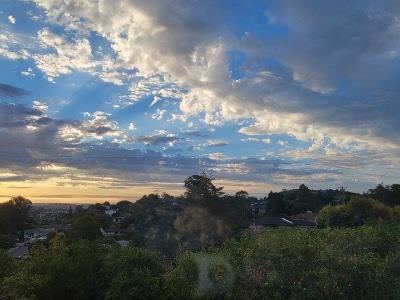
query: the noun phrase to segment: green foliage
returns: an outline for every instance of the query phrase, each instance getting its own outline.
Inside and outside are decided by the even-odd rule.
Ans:
[[[360,197],[352,197],[350,201],[344,204],[335,206],[327,206],[321,209],[317,218],[317,225],[320,227],[337,227],[341,226],[350,227],[360,226],[371,222],[383,220],[389,220],[397,213],[393,209],[378,201],[371,199]]]
[[[286,213],[286,203],[284,199],[284,194],[282,193],[276,193],[270,192],[268,196],[268,199],[266,207],[268,211],[268,214],[272,216],[279,216]]]
[[[20,196],[11,198],[8,202],[0,203],[0,234],[14,234],[16,230],[22,230],[28,227],[30,222],[29,213],[32,204],[30,200]]]
[[[243,190],[241,190],[237,192],[236,191],[235,196],[236,198],[245,199],[247,199],[249,196],[248,192]]]
[[[79,239],[94,240],[100,237],[100,226],[99,222],[94,214],[88,212],[84,212],[75,216],[73,220],[70,232],[70,236],[74,239]]]
[[[0,267],[1,265],[0,272],[0,282],[3,281],[3,278],[9,275],[13,268],[14,262],[14,261],[10,259],[6,251],[0,249]],[[1,286],[0,288],[0,293],[1,291]],[[0,294],[1,296],[1,292]]]
[[[389,207],[376,200],[354,197],[338,191],[312,191],[302,184],[299,189],[270,194],[266,205],[270,213],[277,215],[315,210],[339,197],[342,201],[349,197],[345,204],[324,207],[318,217],[318,224],[325,229],[282,229],[266,230],[257,235],[241,234],[249,224],[248,210],[251,199],[245,191],[240,191],[233,196],[223,195],[222,189],[212,183],[213,179],[205,174],[189,176],[185,182],[187,190],[185,197],[151,194],[143,197],[135,203],[124,201],[115,205],[119,209],[118,220],[114,225],[127,231],[124,237],[131,241],[127,248],[118,247],[113,237],[100,238],[100,226],[108,227],[111,221],[100,204],[65,215],[66,223],[72,222],[71,230],[66,234],[54,233],[48,243],[34,245],[27,257],[17,261],[10,260],[5,252],[0,252],[0,299],[167,299],[211,299],[400,299],[400,206]],[[28,201],[13,198],[7,205],[0,205],[0,218],[6,212],[18,215],[18,222],[0,220],[0,225],[15,230],[29,225],[28,213],[30,206]],[[155,251],[141,249],[137,246]]]
[[[394,184],[390,186],[388,185],[378,184],[375,189],[370,189],[368,195],[371,197],[388,205],[400,205],[400,184]]]
[[[198,287],[201,283],[198,278],[192,276],[193,270],[198,270],[198,264],[188,268],[188,258],[178,264],[174,271],[174,276],[185,279],[185,271],[192,280],[184,280],[185,291],[190,288],[192,293],[187,292],[189,299],[357,299],[397,299],[399,295],[400,280],[399,263],[400,229],[398,225],[394,226],[387,226],[363,227],[355,229],[317,229],[305,230],[283,229],[267,230],[256,236],[250,235],[243,236],[240,241],[228,241],[222,247],[212,249],[202,255],[213,257],[219,257],[226,262],[226,266],[230,266],[234,273],[234,281],[230,283],[227,268],[223,267],[221,272],[217,270],[217,274],[225,285],[219,289],[224,293],[218,295],[211,293],[214,289],[215,285],[201,294],[196,293]],[[209,265],[209,282],[215,280],[215,266]],[[191,255],[193,262],[198,254]]]
[[[303,184],[297,189],[289,190],[284,190],[280,192],[270,192],[266,200],[267,213],[272,216],[292,215],[309,211],[317,212],[324,206],[330,204],[335,204],[345,202],[348,198],[354,194],[349,192],[338,190],[311,190]]]
[[[126,200],[122,200],[117,203],[116,206],[120,214],[126,214],[132,212],[133,203],[130,202]]]
[[[107,276],[102,272],[102,258],[101,247],[88,241],[81,241],[68,244],[59,241],[48,248],[39,245],[31,249],[29,256],[22,260],[17,262],[16,270],[3,280],[1,285],[5,293],[5,299],[38,299],[42,300],[51,299],[103,299],[107,280]]]
[[[207,175],[207,174],[203,172],[198,175],[193,175],[188,177],[185,181],[184,186],[187,190],[185,195],[189,199],[195,201],[208,201],[217,199],[223,195],[222,187],[217,187],[211,182],[215,179]]]
[[[112,300],[123,299],[161,299],[163,294],[162,289],[162,277],[164,273],[164,267],[159,257],[153,253],[141,249],[128,247],[117,252],[109,258],[109,273],[112,277],[111,283],[106,295],[106,299]]]
[[[11,198],[9,201],[0,204],[0,248],[7,248],[12,247],[15,243],[18,237],[17,231],[25,229],[29,227],[31,222],[29,215],[30,210],[32,205],[31,201],[23,197],[19,196]]]
[[[194,299],[195,295],[195,289],[197,284],[198,278],[198,267],[195,261],[193,256],[189,253],[184,253],[178,258],[177,262],[176,267],[169,269],[165,275],[164,279],[165,283],[165,299],[171,300],[176,299],[188,299],[186,300]]]
[[[47,246],[38,245],[31,249],[29,256],[14,263],[10,261],[4,252],[0,252],[0,291],[3,299],[164,299],[314,299],[398,299],[400,295],[400,224],[377,224],[355,228],[325,229],[280,229],[266,230],[257,235],[245,234],[238,240],[227,240],[222,246],[195,253],[186,251],[177,259],[175,264],[167,264],[155,253],[133,247],[123,248],[102,244],[98,241],[78,240],[71,240],[60,234],[56,234]]]

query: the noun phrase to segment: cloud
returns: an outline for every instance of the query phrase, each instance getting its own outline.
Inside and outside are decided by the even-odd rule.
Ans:
[[[32,68],[28,68],[27,70],[21,71],[21,75],[25,76],[29,76],[33,77],[35,76],[35,72],[34,74]]]
[[[90,44],[87,39],[80,39],[73,42],[69,42],[63,37],[52,33],[47,27],[38,32],[38,39],[41,45],[45,49],[54,49],[55,53],[38,54],[33,56],[37,67],[45,74],[47,75],[50,81],[52,81],[57,77],[63,74],[70,74],[74,69],[83,70],[92,70],[94,67],[94,63],[92,60],[92,52]]]
[[[281,146],[287,147],[288,146],[288,142],[287,141],[279,140],[278,140],[277,144]]]
[[[289,160],[268,156],[256,158],[231,158],[221,153],[213,153],[201,157],[184,156],[174,151],[157,152],[123,148],[120,144],[105,141],[87,140],[84,135],[109,135],[108,131],[102,132],[101,127],[110,121],[109,116],[101,112],[86,114],[85,119],[80,122],[45,117],[42,110],[19,105],[0,104],[0,173],[8,174],[3,181],[12,182],[30,181],[35,182],[55,179],[59,184],[72,185],[91,185],[128,187],[151,182],[160,182],[171,183],[182,182],[186,176],[206,170],[211,172],[220,179],[233,183],[237,181],[268,182],[278,185],[287,184],[294,186],[300,182],[312,178],[316,184],[323,184],[327,179],[338,181],[343,177],[339,168],[335,167],[352,161],[348,155],[335,156],[333,160],[327,162],[324,156],[314,157],[315,162],[313,166],[304,164],[303,159]],[[155,145],[173,142],[179,137],[164,131],[157,131],[142,142]],[[353,162],[353,168],[362,163],[362,159]],[[371,164],[375,164],[379,160],[378,156]],[[71,135],[63,134],[68,129]],[[89,128],[101,128],[97,130],[89,130]],[[361,155],[360,151],[351,155]],[[368,157],[373,153],[364,153]]]
[[[0,97],[16,97],[26,95],[28,94],[28,91],[25,90],[17,87],[5,84],[0,83]]]
[[[203,133],[197,130],[189,130],[185,132],[185,134],[192,137],[207,138],[209,137],[209,134]]]
[[[82,136],[90,137],[94,137],[101,140],[105,137],[110,137],[114,143],[128,143],[133,141],[132,136],[120,129],[118,123],[112,120],[110,114],[100,111],[96,111],[92,113],[86,112],[84,114],[85,119],[80,124],[78,127],[74,127],[73,129],[81,131]]]
[[[172,145],[178,141],[182,139],[181,138],[174,134],[161,130],[162,131],[157,131],[155,134],[147,136],[140,136],[138,137],[138,141],[146,145],[158,146],[159,145],[168,143],[168,144]]]
[[[32,39],[30,36],[26,36],[18,34],[11,32],[5,28],[1,28],[0,39],[0,55],[8,59],[15,60],[23,59],[27,59],[31,56],[27,49],[30,47],[30,43]]]
[[[162,109],[157,108],[156,112],[153,115],[152,113],[152,117],[151,115],[152,119],[161,120],[162,120],[162,119],[167,111]]]
[[[238,36],[232,30],[238,26],[237,19],[232,17],[239,8],[227,2],[204,1],[195,4],[181,0],[172,3],[161,1],[116,1],[111,9],[102,2],[82,2],[72,4],[57,0],[37,0],[36,3],[45,9],[49,20],[67,26],[65,19],[69,16],[76,18],[82,27],[95,31],[110,41],[112,48],[126,67],[136,68],[146,77],[162,73],[172,82],[186,89],[186,93],[178,95],[184,99],[179,106],[186,115],[204,114],[204,122],[216,125],[241,118],[252,118],[257,121],[250,128],[260,133],[288,134],[300,140],[313,140],[327,137],[338,144],[354,141],[371,145],[378,145],[384,142],[392,146],[400,144],[400,138],[395,133],[400,127],[396,113],[398,106],[396,84],[389,79],[395,78],[398,71],[395,63],[399,41],[397,13],[400,9],[396,2],[386,0],[384,5],[378,6],[372,1],[341,2],[341,5],[330,5],[323,2],[302,1],[294,3],[283,2],[270,6],[265,17],[263,26],[284,27],[287,31],[274,39],[267,40],[251,30]],[[232,80],[229,70],[230,64],[226,54],[233,50],[241,52],[246,58],[242,67],[247,70],[240,80]],[[239,9],[242,16],[253,13],[251,6],[244,6]],[[264,63],[269,60],[277,61],[273,66]],[[347,83],[348,88],[342,89],[344,79]]]
[[[301,145],[314,145],[305,150],[280,147],[274,154],[295,160],[310,159],[315,168],[329,173],[326,178],[334,178],[339,169],[334,166],[334,156],[338,156],[337,165],[347,166],[358,153],[367,160],[369,155],[375,164],[362,169],[352,166],[368,178],[384,176],[375,160],[379,152],[389,166],[399,167],[400,121],[398,117],[400,93],[395,79],[399,77],[399,20],[400,4],[395,1],[387,0],[378,5],[373,0],[340,1],[335,4],[319,1],[274,2],[267,6],[260,2],[251,5],[207,0],[199,2],[142,0],[90,1],[35,0],[36,4],[45,11],[47,25],[56,24],[66,29],[61,34],[44,27],[37,35],[40,51],[18,47],[23,42],[15,34],[5,31],[0,34],[0,55],[13,59],[33,58],[38,68],[53,81],[59,76],[77,71],[88,72],[108,82],[127,85],[130,93],[119,98],[118,107],[125,107],[147,96],[157,100],[153,106],[164,105],[157,98],[178,100],[180,112],[174,111],[169,121],[200,120],[210,125],[241,124],[240,133],[249,135],[249,139],[263,139],[252,135],[279,135],[280,141],[297,139]],[[89,121],[105,117],[88,116],[83,122],[67,122],[63,125],[42,115],[40,123],[53,124],[60,140],[78,143],[88,142],[104,136],[116,136],[119,141],[124,140],[120,126],[110,119],[92,126]],[[148,145],[161,145],[176,142],[176,136],[160,133],[140,137],[138,141]],[[94,33],[109,43],[112,54],[96,56],[91,38]],[[213,166],[219,170],[236,170],[245,174],[249,164],[231,162],[230,166]],[[42,126],[32,117],[18,121],[33,129]],[[299,178],[300,171],[289,169],[280,179]],[[304,169],[314,173],[316,180],[323,180],[323,176],[305,163],[299,163]],[[238,62],[232,60],[232,52],[244,58]],[[162,108],[153,116],[164,120]],[[224,146],[207,142],[200,147]],[[64,131],[70,135],[60,135]]]
[[[15,24],[16,20],[11,14],[9,17],[8,15],[8,19],[9,23],[14,24]]]
[[[44,113],[48,110],[48,106],[45,102],[37,101],[33,101],[32,107],[37,110],[43,113]]]
[[[207,142],[198,146],[205,148],[221,147],[228,146],[228,142],[225,142],[227,141],[217,139],[217,140],[210,139],[206,141]]]
[[[271,143],[271,139],[269,138],[262,138],[264,139],[252,137],[248,137],[248,138],[241,139],[242,142],[247,142],[245,141],[252,142],[261,142],[265,144],[269,144]],[[242,132],[243,134],[243,131]]]
[[[270,138],[265,138],[261,140],[263,141],[262,142],[266,144],[270,144],[271,142]]]
[[[133,131],[137,129],[135,124],[132,122],[130,124],[129,122],[128,128],[129,130]]]

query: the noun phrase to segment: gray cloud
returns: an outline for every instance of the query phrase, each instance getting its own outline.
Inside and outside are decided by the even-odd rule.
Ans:
[[[168,133],[164,133],[160,134],[156,134],[148,136],[140,136],[138,137],[138,141],[146,145],[150,145],[155,146],[168,143],[173,143],[181,139],[181,138],[175,135],[167,134]]]
[[[0,97],[14,97],[26,95],[28,94],[28,91],[25,90],[17,87],[5,84],[0,83]]]
[[[152,151],[143,151],[136,149],[127,150],[115,143],[106,142],[98,143],[88,142],[78,139],[64,139],[60,134],[66,126],[73,126],[80,129],[81,123],[73,121],[46,118],[46,122],[36,122],[43,118],[40,111],[22,106],[14,106],[7,104],[0,104],[0,113],[12,111],[7,121],[0,124],[0,169],[11,169],[13,174],[2,177],[0,181],[15,181],[38,180],[63,176],[78,184],[91,181],[96,182],[100,179],[104,181],[110,180],[109,184],[117,186],[134,186],[141,182],[163,180],[167,182],[181,182],[186,176],[206,170],[216,173],[220,179],[261,180],[268,176],[285,173],[295,176],[310,174],[331,173],[331,171],[310,168],[304,171],[296,167],[297,163],[278,159],[259,159],[255,158],[237,159],[222,159],[216,160],[205,157],[188,157],[168,151],[164,153]],[[287,166],[297,169],[297,174],[292,170],[287,170]],[[62,166],[62,168],[52,168],[52,166]],[[34,130],[28,126],[35,126]],[[166,133],[161,137],[167,137]]]
[[[243,33],[243,19],[251,21],[252,9],[245,5],[238,6],[228,1],[115,1],[111,4],[97,5],[97,1],[70,3],[59,0],[35,0],[46,12],[49,21],[68,27],[66,16],[76,16],[81,28],[97,32],[112,44],[118,58],[127,69],[137,69],[150,77],[162,72],[168,80],[182,88],[176,97],[181,99],[180,107],[184,114],[198,116],[208,123],[218,125],[243,118],[253,120],[255,124],[241,129],[242,134],[287,134],[303,141],[326,141],[340,148],[342,153],[329,158],[322,147],[320,157],[306,150],[301,159],[308,159],[313,166],[300,163],[294,158],[290,168],[285,165],[272,166],[259,160],[261,170],[247,161],[234,162],[227,160],[217,163],[204,159],[205,167],[213,168],[222,173],[244,174],[251,168],[260,174],[273,174],[298,177],[325,174],[334,175],[341,171],[362,170],[371,177],[383,178],[377,170],[378,157],[385,157],[385,166],[399,167],[400,127],[400,91],[397,80],[400,70],[398,62],[400,41],[399,23],[400,2],[392,0],[374,1],[370,0],[340,1],[283,1],[270,3],[257,29],[251,23]],[[40,133],[45,137],[54,135],[53,142],[67,144],[70,152],[78,155],[76,163],[71,159],[66,163],[79,165],[81,152],[94,154],[100,151],[123,154],[124,152],[105,145],[95,149],[83,144],[81,136],[72,143],[57,139],[61,120],[41,119],[31,117],[25,120],[6,121],[10,128],[18,127],[24,137],[24,126],[33,122],[41,129],[27,137],[26,146]],[[174,165],[187,164],[186,171],[197,169],[202,163],[188,158],[154,157],[154,153],[136,154],[144,161],[148,159],[153,170],[166,170],[179,173]],[[118,134],[113,126],[84,124],[72,124],[86,135]],[[150,136],[141,136],[137,140],[148,145],[160,145],[177,142],[176,137],[163,134],[157,134]],[[232,50],[240,52],[244,57],[239,66],[232,66],[228,56]],[[232,78],[231,67],[240,68],[240,79]],[[126,168],[141,163],[130,157],[130,163],[119,167]],[[86,157],[81,161],[89,160],[103,166],[102,162]],[[104,169],[112,168],[113,164],[104,161]],[[273,29],[265,29],[272,34],[261,34],[267,26]],[[17,135],[15,130],[2,134]],[[141,33],[129,36],[128,31]],[[28,149],[23,147],[21,157]],[[118,156],[116,165],[120,166]]]
[[[211,140],[207,140],[206,143],[199,145],[200,147],[207,148],[222,147],[230,145],[227,142],[223,140],[215,140],[209,139]]]
[[[207,138],[209,137],[209,135],[205,133],[203,133],[197,130],[189,130],[185,132],[185,134],[192,137]]]
[[[240,85],[243,97],[256,93],[251,102],[255,107],[264,108],[283,114],[303,114],[302,124],[315,124],[328,129],[330,135],[346,134],[366,140],[387,141],[385,142],[400,145],[400,122],[396,112],[400,110],[400,91],[392,78],[398,78],[400,71],[397,62],[400,43],[399,22],[397,17],[400,11],[400,4],[396,1],[382,1],[378,4],[374,1],[341,1],[333,3],[326,1],[298,1],[294,2],[282,1],[282,4],[274,5],[268,12],[270,20],[287,28],[288,34],[273,41],[263,41],[249,35],[243,38],[240,46],[250,57],[243,67],[257,70],[261,60],[271,56],[279,62],[279,66],[265,66],[274,74],[275,79],[265,78],[249,92],[246,82]]]

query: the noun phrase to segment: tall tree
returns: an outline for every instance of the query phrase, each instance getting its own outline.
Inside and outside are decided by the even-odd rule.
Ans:
[[[224,194],[222,191],[224,187],[216,187],[213,183],[214,178],[208,175],[204,171],[198,175],[193,175],[189,177],[185,180],[184,185],[187,190],[185,195],[189,199],[197,201],[200,200],[209,200],[216,199],[220,197]]]
[[[14,234],[16,230],[23,230],[29,225],[30,219],[29,215],[32,204],[31,201],[21,196],[11,198],[7,203],[0,204],[0,233],[7,234]]]

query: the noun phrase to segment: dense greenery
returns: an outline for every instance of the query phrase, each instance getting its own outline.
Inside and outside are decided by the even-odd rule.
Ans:
[[[318,215],[317,221],[318,227],[354,227],[364,225],[368,223],[395,219],[400,217],[400,207],[390,207],[379,201],[359,196],[353,196],[350,201],[344,204],[335,206],[327,206],[321,209]]]
[[[16,232],[27,228],[30,226],[31,219],[30,221],[29,213],[32,204],[31,201],[23,197],[19,196],[20,197],[15,197],[4,203],[0,203],[0,248],[4,248],[13,245],[15,241],[18,236]]]
[[[390,186],[388,185],[379,184],[376,188],[372,189],[370,189],[368,195],[371,197],[388,205],[400,205],[400,184],[394,184]]]
[[[248,214],[250,200],[246,192],[242,191],[233,196],[222,193],[222,188],[214,185],[213,178],[205,174],[189,176],[185,181],[186,192],[184,196],[176,197],[166,194],[161,195],[153,194],[144,196],[135,203],[131,203],[127,201],[122,201],[116,204],[119,229],[124,232],[123,237],[130,240],[136,246],[156,251],[171,258],[175,257],[178,253],[187,250],[199,250],[222,242],[227,238],[238,237],[242,231],[250,225],[251,220]],[[94,211],[93,205],[88,211]]]
[[[266,199],[266,204],[268,215],[275,216],[292,215],[308,211],[318,212],[323,207],[329,204],[334,205],[348,200],[354,194],[343,190],[312,190],[302,183],[298,189],[288,190],[284,190],[280,192],[273,192],[271,191]]]
[[[381,225],[342,229],[282,229],[266,230],[257,235],[245,234],[238,240],[228,240],[222,246],[210,248],[206,251],[181,253],[174,265],[154,253],[134,247],[120,248],[115,245],[85,240],[71,240],[67,236],[57,235],[46,245],[36,246],[30,252],[29,256],[19,261],[11,262],[0,252],[0,261],[3,267],[0,273],[0,288],[2,299],[207,299],[400,299],[400,225]]]

